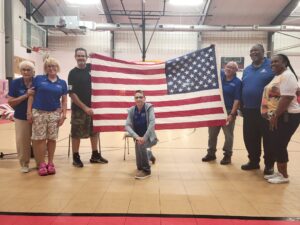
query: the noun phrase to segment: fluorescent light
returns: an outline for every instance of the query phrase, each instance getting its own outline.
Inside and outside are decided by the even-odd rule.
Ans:
[[[100,2],[100,0],[66,0],[67,5],[68,4],[79,5],[92,5],[99,4]]]
[[[169,0],[169,3],[173,5],[182,6],[194,6],[201,5],[203,2],[203,0]]]

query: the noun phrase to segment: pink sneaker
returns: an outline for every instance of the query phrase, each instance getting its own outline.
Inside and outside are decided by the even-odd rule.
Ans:
[[[44,162],[42,163],[41,163],[39,167],[38,172],[40,176],[44,176],[48,175],[47,166],[48,165]]]
[[[56,171],[53,163],[48,163],[47,170],[48,168],[48,175],[52,175],[56,173]]]

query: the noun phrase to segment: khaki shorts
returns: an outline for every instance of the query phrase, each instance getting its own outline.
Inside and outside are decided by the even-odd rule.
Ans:
[[[58,137],[58,124],[60,117],[60,111],[52,111],[50,112],[41,110],[33,109],[32,112],[33,123],[32,126],[32,140],[46,140],[44,139],[56,140]]]
[[[71,137],[74,138],[87,138],[92,137],[97,135],[97,132],[94,132],[93,129],[93,121],[91,116],[87,115],[84,111],[80,110],[72,110],[71,121]]]

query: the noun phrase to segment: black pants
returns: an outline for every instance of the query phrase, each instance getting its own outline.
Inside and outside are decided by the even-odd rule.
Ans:
[[[271,151],[269,146],[268,148],[269,141],[265,140],[267,139],[264,123],[266,123],[262,117],[259,109],[243,109],[243,131],[244,141],[248,154],[249,162],[255,165],[259,164],[260,160],[261,152],[261,143],[263,138],[264,159],[264,163],[266,167],[273,167],[274,163],[274,159]]]
[[[269,129],[267,129],[267,134],[268,138],[267,139],[269,142],[268,146],[270,147],[270,151],[272,152],[272,156],[274,157],[274,161],[281,163],[285,163],[289,161],[287,147],[289,143],[291,138],[297,129],[299,125],[300,121],[300,113],[295,114],[287,113],[278,118],[277,128],[272,131]],[[269,126],[269,122],[267,120],[267,126]]]

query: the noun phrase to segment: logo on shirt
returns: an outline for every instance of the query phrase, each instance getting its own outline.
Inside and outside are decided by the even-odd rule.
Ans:
[[[261,71],[261,73],[266,73],[267,71],[264,67]]]
[[[72,85],[68,85],[68,91],[72,91],[73,87]]]

